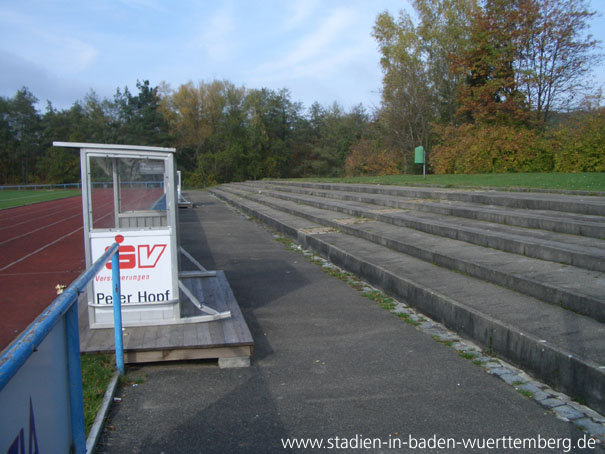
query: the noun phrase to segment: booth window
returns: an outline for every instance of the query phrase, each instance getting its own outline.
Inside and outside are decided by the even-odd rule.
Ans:
[[[164,184],[165,168],[165,163],[163,159],[154,159],[119,157],[89,156],[89,165],[91,188],[91,224],[94,229],[120,229],[163,228],[167,227],[166,197]]]

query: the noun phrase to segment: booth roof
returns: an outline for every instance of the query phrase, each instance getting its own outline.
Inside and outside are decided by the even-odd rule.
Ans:
[[[162,152],[175,152],[176,148],[157,147],[149,146],[132,145],[110,144],[86,143],[53,141],[53,146],[64,147],[83,148],[101,150],[124,150],[139,151]]]

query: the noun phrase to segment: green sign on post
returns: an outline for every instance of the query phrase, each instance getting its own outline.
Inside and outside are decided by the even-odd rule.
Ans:
[[[426,170],[425,155],[425,151],[423,147],[424,146],[419,146],[417,147],[416,147],[414,151],[415,151],[414,163],[417,164],[422,164],[423,166],[423,177],[426,178]]]
[[[424,164],[424,150],[423,146],[419,146],[415,148],[415,156],[414,163],[417,164]]]

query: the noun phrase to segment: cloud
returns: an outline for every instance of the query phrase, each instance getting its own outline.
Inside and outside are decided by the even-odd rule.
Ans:
[[[341,9],[332,12],[314,31],[299,39],[290,51],[277,60],[258,66],[254,72],[257,78],[282,79],[290,79],[298,77],[320,76],[321,73],[329,72],[359,53],[356,42],[343,42],[341,37],[346,35],[345,30],[353,26],[356,20],[356,14],[348,9]]]
[[[237,47],[236,42],[233,37],[237,36],[236,30],[237,30],[234,14],[234,10],[232,6],[225,6],[212,16],[208,22],[203,27],[203,31],[199,39],[199,45],[211,59],[221,61],[229,59],[232,55]]]
[[[147,10],[152,10],[161,13],[166,13],[170,12],[156,0],[119,0],[122,4],[128,7],[133,8]]]
[[[52,49],[48,55],[47,59],[47,63],[53,66],[59,66],[66,72],[70,72],[74,71],[79,72],[88,69],[96,59],[100,52],[93,46],[85,42],[75,38],[46,34],[46,39],[50,44]]]
[[[288,2],[287,18],[286,18],[282,26],[286,29],[292,29],[302,24],[306,21],[316,8],[319,2],[318,0],[300,0],[292,2]]]
[[[19,49],[19,55],[29,60],[37,62],[44,66],[55,68],[60,72],[71,73],[85,70],[94,62],[99,53],[95,47],[82,39],[48,26],[44,18],[33,15],[28,15],[7,9],[0,9],[0,26],[4,29],[0,36],[11,36],[11,40],[5,39],[1,46],[11,52],[13,48]]]
[[[51,100],[56,107],[67,108],[77,100],[82,98],[90,88],[78,81],[70,78],[59,77],[40,66],[14,54],[0,49],[0,65],[3,69],[0,73],[0,96],[11,97],[22,87],[27,87],[39,100],[39,107],[45,106],[47,100]]]

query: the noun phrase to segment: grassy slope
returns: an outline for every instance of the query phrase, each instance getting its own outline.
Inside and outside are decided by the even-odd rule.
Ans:
[[[441,185],[451,187],[461,186],[478,187],[513,188],[571,190],[594,191],[605,191],[605,173],[579,173],[575,174],[557,173],[510,173],[506,174],[481,174],[427,175],[425,180],[422,175],[396,175],[369,177],[324,178],[320,179],[316,178],[301,179],[309,181],[380,184],[401,185]]]
[[[76,196],[81,194],[80,190],[8,190],[0,190],[0,209],[10,208],[58,199]]]

